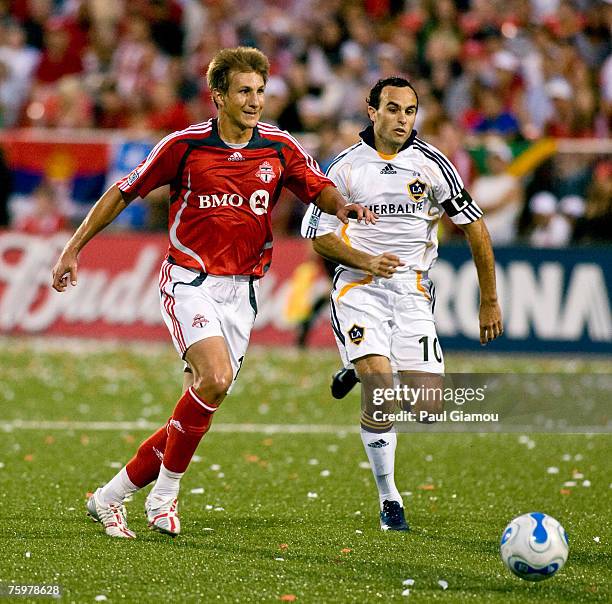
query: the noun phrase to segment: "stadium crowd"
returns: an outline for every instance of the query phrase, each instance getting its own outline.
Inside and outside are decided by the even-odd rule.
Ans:
[[[158,137],[216,114],[203,75],[212,55],[218,48],[241,45],[256,46],[269,56],[273,72],[267,86],[264,120],[299,134],[325,170],[338,151],[353,142],[364,123],[366,93],[377,79],[399,73],[411,79],[420,96],[416,130],[450,157],[487,212],[495,245],[513,243],[519,236],[535,245],[564,245],[573,238],[610,240],[612,162],[601,155],[548,159],[526,175],[507,169],[517,154],[542,137],[605,139],[612,137],[612,3],[608,0],[259,0],[116,0],[0,0],[0,118],[3,128],[22,127],[123,129],[135,136]],[[279,204],[276,222],[288,231],[299,222],[297,204]],[[570,228],[556,228],[564,219]]]

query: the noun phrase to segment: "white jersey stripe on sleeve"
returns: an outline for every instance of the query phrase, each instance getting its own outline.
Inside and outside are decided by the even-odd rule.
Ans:
[[[416,139],[416,142],[427,149],[442,165],[446,166],[448,172],[451,177],[459,189],[463,188],[461,178],[455,167],[453,165],[444,154],[428,143],[420,139]]]
[[[148,170],[155,158],[166,144],[177,138],[186,134],[204,134],[208,132],[212,129],[211,121],[209,120],[208,122],[191,126],[183,130],[174,132],[161,139],[150,152],[139,171],[141,176]],[[127,177],[125,177],[119,185],[119,189],[124,190],[127,185]]]
[[[413,146],[420,151],[428,158],[435,162],[439,167],[449,187],[451,196],[457,195],[461,190],[461,189],[455,175],[429,148],[419,143],[418,139],[416,139]]]
[[[325,176],[318,165],[318,164],[314,159],[302,146],[294,137],[287,132],[283,131],[272,125],[261,122],[258,125],[258,129],[265,134],[283,137],[291,141],[305,158],[307,164],[312,171],[319,176]]]

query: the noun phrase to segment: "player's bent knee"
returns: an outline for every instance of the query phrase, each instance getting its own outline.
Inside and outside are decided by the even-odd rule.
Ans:
[[[199,376],[195,378],[193,387],[198,395],[211,404],[219,404],[224,398],[232,382],[232,375],[228,372],[220,372],[204,376]]]

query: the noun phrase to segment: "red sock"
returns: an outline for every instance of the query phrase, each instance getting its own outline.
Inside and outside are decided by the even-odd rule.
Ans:
[[[218,408],[203,401],[191,387],[183,395],[175,407],[172,417],[169,422],[168,437],[163,461],[164,467],[173,472],[184,473],[200,441],[208,430],[212,421],[213,413]]]
[[[130,460],[126,466],[126,471],[131,482],[135,485],[141,488],[153,481],[157,478],[168,438],[168,426],[170,419],[168,422],[142,443],[134,457]]]

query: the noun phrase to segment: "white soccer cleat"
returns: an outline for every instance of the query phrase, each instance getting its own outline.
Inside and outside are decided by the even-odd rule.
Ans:
[[[86,507],[88,515],[96,522],[100,522],[104,526],[106,534],[112,537],[124,538],[131,539],[136,538],[136,534],[127,527],[127,513],[124,505],[111,504],[105,505],[101,503],[98,496],[102,488],[98,488],[91,497],[87,500]]]
[[[145,504],[145,508],[149,524],[149,528],[174,537],[178,535],[181,529],[180,520],[177,512],[178,502],[176,497],[164,499],[150,493],[146,499]]]

